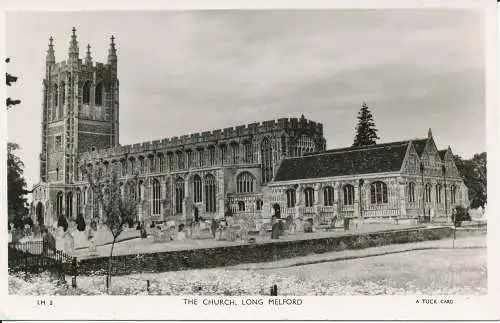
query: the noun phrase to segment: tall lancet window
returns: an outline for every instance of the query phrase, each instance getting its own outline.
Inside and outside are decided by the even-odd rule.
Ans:
[[[57,110],[58,104],[58,88],[57,84],[54,84],[53,93],[53,99],[52,97],[53,102],[52,119],[53,120],[57,120],[58,118],[58,108]]]
[[[99,105],[98,106],[102,105],[103,93],[103,87],[102,83],[100,83],[96,85],[95,92],[95,105]]]
[[[60,94],[60,95],[59,114],[59,118],[62,118],[63,116],[63,107],[65,103],[65,88],[66,90],[65,84],[63,81],[60,85],[60,90],[59,88]]]
[[[83,99],[83,104],[89,104],[90,102],[90,82],[85,82],[85,83],[82,90],[83,94],[82,101]]]
[[[265,138],[262,142],[261,146],[261,150],[262,156],[261,154],[262,174],[262,183],[266,183],[272,180],[273,173],[272,156],[272,150],[271,143],[269,139],[270,138]]]

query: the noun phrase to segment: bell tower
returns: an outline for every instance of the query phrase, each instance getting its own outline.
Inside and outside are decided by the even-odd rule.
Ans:
[[[119,145],[118,129],[119,125],[119,97],[117,71],[117,60],[115,38],[111,37],[107,63],[94,62],[92,58],[91,47],[87,45],[84,59],[80,59],[76,30],[73,26],[70,41],[67,59],[57,63],[55,58],[53,38],[49,38],[49,47],[47,51],[45,77],[43,81],[42,147],[42,151],[40,155],[40,174],[41,182],[56,184],[65,190],[78,179],[78,162],[79,154],[87,151],[111,148]]]

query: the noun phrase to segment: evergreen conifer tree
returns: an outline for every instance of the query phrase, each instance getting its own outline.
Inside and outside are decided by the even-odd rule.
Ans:
[[[356,127],[356,134],[354,140],[353,147],[372,145],[376,144],[376,140],[380,139],[377,134],[378,130],[375,126],[374,118],[365,102],[363,104],[358,114],[358,123]]]

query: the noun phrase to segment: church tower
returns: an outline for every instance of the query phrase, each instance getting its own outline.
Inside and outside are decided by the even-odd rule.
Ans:
[[[67,190],[78,178],[78,169],[77,164],[79,153],[119,146],[119,85],[117,75],[117,56],[113,35],[110,41],[107,63],[93,62],[90,45],[86,46],[85,60],[80,59],[79,46],[75,29],[73,26],[68,53],[67,60],[56,63],[54,51],[53,37],[49,38],[49,46],[46,57],[46,69],[43,84],[42,148],[40,156],[40,177],[42,183],[53,183],[60,189]]]
[[[119,145],[119,85],[117,75],[117,56],[113,35],[110,41],[107,63],[93,62],[90,44],[86,46],[85,58],[81,60],[75,27],[71,34],[67,59],[56,63],[53,39],[50,36],[45,65],[45,76],[43,80],[42,131],[42,150],[40,156],[40,183],[33,188],[33,201],[36,206],[36,221],[49,225],[62,216],[74,219],[81,210],[79,190],[77,183],[79,178],[78,159],[83,152],[111,148]]]

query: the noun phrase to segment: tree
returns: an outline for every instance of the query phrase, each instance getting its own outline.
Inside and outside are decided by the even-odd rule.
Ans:
[[[483,153],[476,154],[470,159],[463,159],[457,155],[454,156],[455,162],[461,177],[463,178],[464,182],[468,189],[469,193],[469,200],[474,202],[474,206],[479,205],[484,205],[487,200],[487,169],[486,165],[487,156],[486,152],[481,152]]]
[[[87,178],[95,199],[97,200],[103,211],[103,223],[111,233],[113,238],[110,253],[108,265],[108,276],[107,292],[109,293],[111,286],[111,280],[112,258],[115,244],[118,238],[131,221],[135,220],[137,213],[137,203],[135,197],[127,190],[122,194],[118,180],[116,171],[112,170],[110,176],[106,178],[102,173],[101,169],[94,170],[91,168],[85,169],[84,167],[83,172]]]
[[[9,222],[13,221],[19,225],[25,226],[21,223],[23,217],[28,213],[27,202],[25,195],[30,192],[26,188],[26,183],[23,174],[24,165],[20,158],[13,153],[21,147],[14,143],[7,143],[8,153],[7,159],[8,183],[8,189],[7,193],[8,197],[8,218]]]
[[[356,147],[376,144],[376,140],[380,139],[377,134],[378,130],[376,129],[373,116],[370,111],[366,103],[363,103],[361,108],[357,115],[358,123],[356,127],[356,133],[352,147]]]
[[[6,73],[6,85],[9,86],[10,86],[17,81],[18,77],[12,75],[8,73]],[[21,103],[21,100],[14,100],[9,97],[6,99],[6,103],[7,109],[11,108],[13,106]],[[10,58],[8,58],[4,61],[7,63],[11,62],[10,61]]]

